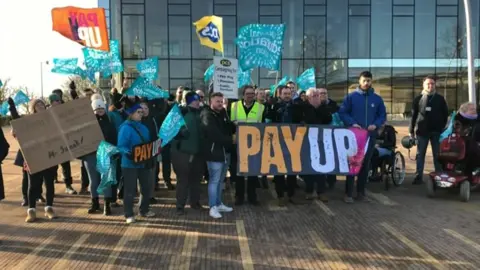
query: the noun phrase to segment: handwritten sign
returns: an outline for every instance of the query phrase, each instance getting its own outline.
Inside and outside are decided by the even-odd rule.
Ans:
[[[330,126],[307,125],[271,124],[239,124],[237,128],[238,162],[238,175],[302,175],[325,174],[357,175],[361,169],[366,148],[368,144],[368,134],[366,130],[355,128],[338,128]]]
[[[100,143],[103,139],[103,135],[96,118],[91,110],[86,110],[90,105],[90,100],[86,98],[76,100],[60,105],[54,106],[43,112],[25,116],[11,122],[21,148],[23,155],[29,166],[31,173],[35,173],[45,169],[96,151]]]
[[[238,63],[237,59],[231,58],[226,58],[218,56],[214,56],[214,67],[215,65],[214,74],[214,92],[219,92],[223,93],[226,98],[233,99],[238,99]]]
[[[145,144],[137,145],[134,147],[132,152],[133,154],[133,162],[137,164],[146,162],[157,156],[160,152],[161,148],[161,140],[159,139]]]

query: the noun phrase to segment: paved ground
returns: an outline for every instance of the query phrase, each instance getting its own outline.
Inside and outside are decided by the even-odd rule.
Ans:
[[[3,165],[7,199],[0,203],[0,269],[125,269],[130,268],[153,269],[379,269],[480,269],[480,194],[473,194],[471,203],[461,203],[455,194],[442,194],[438,199],[427,199],[424,194],[423,187],[411,186],[411,174],[404,186],[385,191],[382,185],[373,183],[368,186],[373,202],[347,205],[341,201],[343,186],[341,179],[328,204],[315,203],[291,206],[284,209],[275,206],[274,190],[259,190],[262,207],[246,206],[235,208],[234,212],[215,222],[205,213],[188,209],[187,216],[177,218],[173,202],[174,192],[161,191],[156,195],[161,198],[161,203],[152,207],[158,217],[129,226],[125,225],[121,209],[114,209],[114,216],[86,215],[89,197],[76,195],[64,195],[64,184],[56,184],[55,208],[60,218],[50,222],[42,217],[37,224],[24,224],[26,209],[20,206],[21,194],[21,181],[20,170],[12,165],[12,159],[17,147],[12,141],[11,153]],[[73,169],[75,175],[74,186],[79,189],[78,163]],[[413,172],[414,164],[407,160],[409,173]],[[232,202],[231,192],[225,195],[228,205]],[[405,127],[400,127],[398,137],[405,133]],[[305,194],[299,189],[298,200]]]

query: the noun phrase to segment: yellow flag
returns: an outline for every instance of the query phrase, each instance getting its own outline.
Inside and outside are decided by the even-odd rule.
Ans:
[[[223,22],[222,17],[212,16],[206,16],[193,23],[196,28],[196,33],[202,45],[212,48],[219,51],[223,53]]]

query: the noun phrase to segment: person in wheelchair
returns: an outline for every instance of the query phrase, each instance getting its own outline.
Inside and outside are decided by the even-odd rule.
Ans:
[[[389,165],[393,159],[393,156],[395,152],[396,142],[396,132],[393,126],[385,124],[379,128],[375,147],[371,162],[371,168],[372,172],[371,179],[373,181],[377,181],[381,180],[382,173],[381,171],[379,175],[379,169],[382,170],[385,168],[379,168],[384,160],[389,161]]]
[[[476,105],[472,102],[468,102],[461,105],[458,112],[455,116],[453,129],[454,128],[456,134],[458,134],[463,137],[464,137],[466,146],[465,160],[465,174],[471,177],[474,170],[480,168],[480,120],[477,113]]]

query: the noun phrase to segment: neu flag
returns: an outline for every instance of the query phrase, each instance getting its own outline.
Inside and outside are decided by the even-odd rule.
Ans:
[[[296,80],[299,91],[300,90],[306,91],[307,90],[310,88],[314,88],[316,87],[315,74],[315,70],[314,68],[310,68],[310,69],[305,70]]]
[[[93,49],[89,48],[82,48],[85,60],[85,65],[88,70],[92,70],[96,72],[102,72],[104,77],[108,77],[114,73],[119,73],[123,71],[123,66],[122,61],[120,56],[119,45],[118,40],[110,40],[110,51],[108,52]]]
[[[234,40],[240,51],[239,64],[242,70],[249,70],[254,68],[261,67],[271,70],[279,70],[280,62],[282,51],[285,27],[285,24],[251,24],[241,28],[238,33],[238,37]]]
[[[237,74],[238,80],[238,88],[240,88],[245,85],[249,85],[251,80],[251,70],[243,71],[240,69],[238,69],[238,76]]]
[[[204,82],[206,83],[212,79],[214,73],[215,67],[215,65],[213,64],[211,65],[210,65],[208,69],[205,71],[204,76]]]
[[[0,112],[1,115],[6,116],[9,111],[9,106],[8,101],[4,101],[1,105]]]
[[[136,66],[138,71],[140,72],[140,76],[146,78],[146,79],[155,80],[158,78],[158,57],[154,57],[141,61],[137,62]]]
[[[66,74],[64,75],[76,74],[77,68],[78,58],[54,58],[53,61],[54,66],[51,71],[53,73]]]
[[[181,128],[185,123],[183,116],[177,104],[175,104],[170,111],[164,121],[161,127],[158,135],[162,142],[161,146],[162,148],[170,142],[179,132]]]
[[[100,184],[97,189],[97,192],[101,195],[103,195],[105,190],[109,189],[113,185],[117,185],[116,176],[117,166],[117,162],[113,156],[120,153],[119,149],[115,146],[107,142],[102,140],[98,148],[96,155],[97,160],[96,167],[97,171],[101,174],[101,180]]]
[[[139,76],[131,86],[125,93],[125,95],[130,96],[136,96],[145,98],[149,100],[156,99],[164,98],[168,98],[169,96],[169,92],[158,87],[150,81],[147,79]]]
[[[90,48],[108,52],[110,50],[107,27],[105,12],[104,8],[87,8],[87,9],[70,6],[67,7],[53,8],[51,12],[52,16],[52,27],[53,31],[57,32],[63,36],[84,46]]]
[[[4,86],[3,85],[3,83],[0,79],[0,87]]]
[[[223,53],[223,21],[222,17],[212,16],[205,16],[192,24],[196,27],[196,33],[202,45],[212,48],[222,53]]]
[[[14,104],[17,106],[30,102],[30,98],[22,91],[20,89],[14,97],[13,100],[14,100]]]

